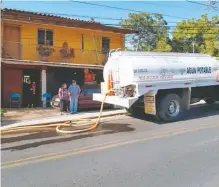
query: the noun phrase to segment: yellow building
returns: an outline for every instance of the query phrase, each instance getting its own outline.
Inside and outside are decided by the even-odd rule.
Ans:
[[[57,68],[73,68],[72,71],[79,68],[83,72],[85,68],[90,69],[103,69],[103,66],[107,59],[108,52],[112,49],[120,48],[124,49],[125,41],[125,34],[130,34],[134,32],[131,30],[106,26],[94,21],[85,21],[57,16],[11,9],[2,9],[2,30],[1,34],[2,40],[2,82],[3,100],[7,106],[10,93],[15,92],[19,93],[23,99],[25,98],[23,88],[24,81],[28,78],[35,80],[39,89],[39,98],[41,98],[42,94],[50,91],[47,86],[55,85],[48,81],[59,75],[61,81],[65,80],[60,73],[66,74],[64,69],[60,69],[57,74]],[[82,73],[77,73],[81,75],[77,78],[82,85],[83,76]],[[57,86],[53,86],[56,90],[58,85]]]
[[[3,57],[14,58],[24,60],[28,60],[39,61],[43,59],[39,49],[40,45],[44,45],[48,44],[48,48],[44,48],[45,50],[50,51],[47,55],[48,59],[44,58],[43,60],[47,60],[51,62],[62,62],[66,60],[71,63],[84,64],[103,64],[104,62],[103,56],[111,49],[120,48],[124,49],[124,42],[125,34],[134,32],[130,30],[105,26],[99,23],[92,21],[83,21],[74,19],[29,12],[7,9],[3,9],[3,48],[4,50]],[[68,44],[69,52],[71,48],[74,55],[69,55],[67,59],[64,58],[61,52],[64,44]]]

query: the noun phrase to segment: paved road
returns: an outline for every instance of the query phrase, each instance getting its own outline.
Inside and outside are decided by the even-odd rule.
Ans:
[[[148,186],[153,187],[162,186],[185,187],[189,186],[218,187],[219,183],[219,105],[209,106],[205,105],[199,108],[193,108],[186,120],[168,124],[161,124],[143,119],[138,119],[127,116],[108,119],[103,123],[99,130],[95,132],[76,135],[61,136],[49,131],[25,133],[17,135],[3,136],[2,141],[2,186],[12,187],[10,186],[22,187],[37,186],[35,187],[50,186],[66,187],[71,186],[86,186],[90,187],[94,186],[115,187],[119,186],[131,187],[135,186],[142,187]]]

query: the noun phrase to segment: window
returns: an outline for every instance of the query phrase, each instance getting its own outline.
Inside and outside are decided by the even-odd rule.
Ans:
[[[42,29],[38,29],[38,44],[46,45],[45,44],[47,43],[49,45],[53,45],[53,31],[49,30]]]
[[[110,48],[110,39],[105,37],[102,37],[102,51],[105,55],[106,54],[109,52]]]

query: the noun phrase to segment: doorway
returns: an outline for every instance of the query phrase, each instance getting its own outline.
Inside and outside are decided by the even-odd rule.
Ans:
[[[58,90],[63,83],[66,83],[68,86],[72,84],[72,80],[76,80],[78,85],[81,86],[83,85],[84,79],[83,69],[66,68],[58,67],[60,68],[54,67],[49,67],[47,70],[47,91],[52,94],[52,96],[56,95],[58,92]]]
[[[41,83],[40,74],[40,70],[36,69],[38,70],[32,69],[25,69],[23,72],[23,105],[26,106],[27,106],[27,102],[28,94],[29,94],[27,90],[27,88],[26,90],[28,84],[27,83],[28,80],[31,80],[31,83],[32,85],[35,81],[35,88],[36,88],[34,97],[32,97],[33,99],[33,103],[35,107],[39,107],[41,103],[41,90],[40,81]]]

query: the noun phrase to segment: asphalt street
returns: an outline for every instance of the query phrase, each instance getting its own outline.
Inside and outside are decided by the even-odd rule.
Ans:
[[[122,116],[105,119],[97,131],[73,135],[58,135],[53,131],[50,130],[26,132],[19,134],[6,135],[2,137],[2,145],[1,149],[2,153],[2,186],[10,187],[14,186],[19,187],[51,187],[55,186],[62,187],[80,186],[97,187],[95,186],[118,187],[131,187],[135,186],[140,187],[161,187],[159,186],[178,187],[219,187],[219,105],[210,106],[204,105],[200,107],[194,107],[183,121],[173,123],[163,124],[147,118],[135,118],[128,116]]]

